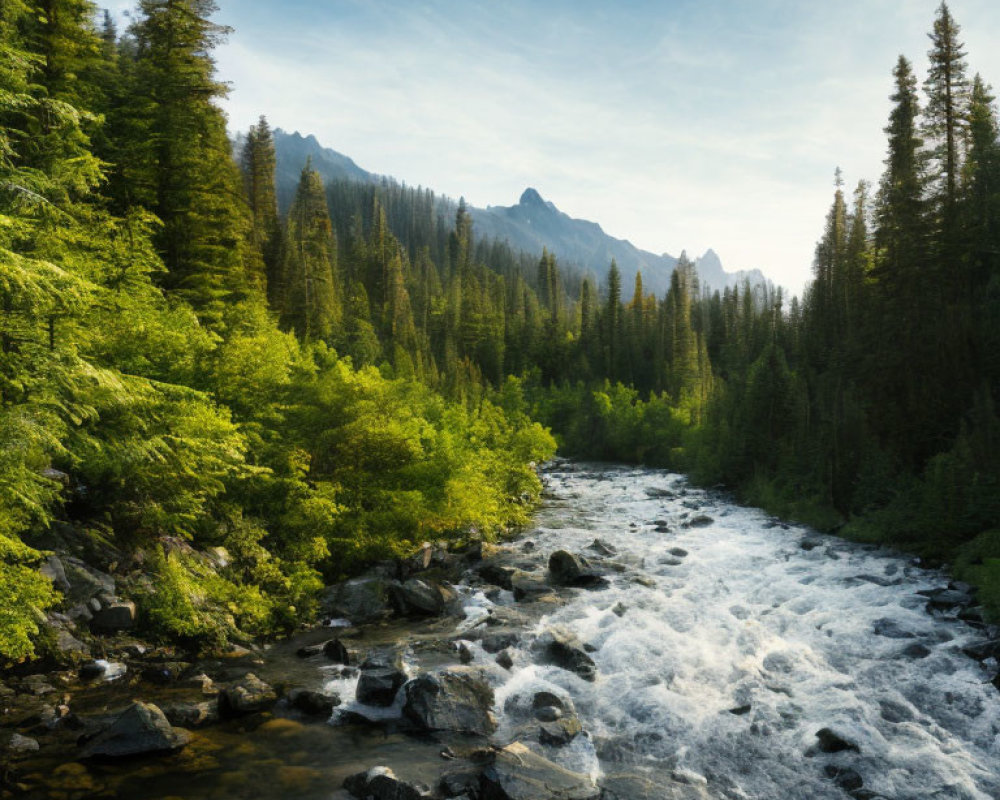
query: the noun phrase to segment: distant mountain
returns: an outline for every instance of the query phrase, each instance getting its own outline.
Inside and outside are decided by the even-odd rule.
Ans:
[[[613,258],[622,274],[623,297],[630,297],[636,273],[641,270],[645,289],[661,296],[667,289],[678,258],[665,253],[659,255],[639,249],[628,241],[609,236],[598,223],[572,218],[531,188],[526,188],[515,206],[469,207],[477,237],[504,239],[516,250],[539,255],[545,248],[554,254],[561,264],[592,273],[601,281],[606,276]],[[383,178],[361,168],[347,156],[321,145],[313,135],[304,136],[275,129],[274,133],[277,161],[277,190],[279,207],[284,213],[291,204],[302,168],[308,157],[325,181],[344,180],[375,182]],[[731,273],[725,271],[717,254],[711,249],[694,261],[703,285],[715,290],[739,284],[748,279],[753,283],[764,283],[765,279],[759,270]]]
[[[376,182],[379,177],[361,168],[349,157],[320,144],[314,135],[303,136],[298,132],[288,133],[277,127],[273,132],[276,154],[276,184],[279,207],[283,214],[290,207],[304,164],[311,158],[312,166],[322,177],[325,183],[336,180],[352,180],[362,182]]]

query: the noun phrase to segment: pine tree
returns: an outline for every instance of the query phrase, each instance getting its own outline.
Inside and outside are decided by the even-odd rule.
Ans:
[[[303,340],[330,339],[341,316],[335,277],[337,249],[327,208],[321,176],[307,163],[301,174],[294,201],[288,215],[282,263],[282,293],[281,320]]]
[[[272,132],[265,117],[261,116],[257,124],[249,129],[241,155],[241,163],[245,189],[252,219],[249,248],[251,256],[250,280],[260,288],[264,288],[271,281],[276,280],[281,246],[280,230],[275,182],[276,156]]]

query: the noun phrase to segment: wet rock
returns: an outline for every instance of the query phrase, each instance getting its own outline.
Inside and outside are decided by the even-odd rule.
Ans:
[[[511,580],[511,586],[515,599],[519,601],[530,601],[551,593],[552,589],[543,579],[528,572],[517,570]]]
[[[431,796],[425,788],[400,780],[390,768],[382,766],[377,766],[363,772],[358,773],[345,779],[343,786],[352,795],[360,800],[418,800]]]
[[[483,771],[480,780],[481,800],[597,800],[602,793],[588,775],[570,771],[533,752],[520,742],[514,742],[496,753],[494,762]]]
[[[464,554],[467,560],[479,562],[489,558],[495,557],[499,551],[496,545],[482,540],[477,540],[469,545]]]
[[[902,654],[905,657],[917,659],[922,659],[928,657],[932,652],[928,647],[918,642],[914,642],[903,649]]]
[[[641,575],[637,575],[632,578],[632,582],[647,588],[656,588],[657,586],[656,580],[650,577]]]
[[[971,658],[980,661],[985,661],[990,658],[1000,660],[1000,639],[993,639],[973,643],[962,648],[962,652]]]
[[[116,588],[115,581],[113,577],[90,566],[78,558],[67,556],[62,556],[58,560],[62,570],[62,577],[67,588],[62,589],[64,596],[63,605],[67,608],[85,604],[90,600],[100,595],[114,597]]]
[[[549,721],[542,721],[539,730],[539,742],[549,746],[560,747],[569,743],[582,732],[582,727],[576,715],[570,716],[564,715],[557,719]]]
[[[454,608],[458,597],[454,589],[443,584],[422,579],[412,578],[400,585],[394,587],[393,592],[397,608],[402,614],[414,616],[439,616]]]
[[[32,753],[37,752],[40,748],[38,741],[31,737],[25,736],[16,732],[8,734],[0,734],[0,755],[7,754],[13,757],[22,757]]]
[[[618,602],[611,609],[614,614],[619,617],[623,617],[628,610],[628,606],[622,602]]]
[[[672,529],[665,523],[661,524],[657,524],[654,528],[654,531],[658,533],[670,533]]]
[[[100,633],[107,633],[128,630],[134,627],[136,620],[136,606],[132,601],[124,600],[116,600],[104,606],[94,613],[90,623],[91,630]]]
[[[875,635],[893,639],[908,639],[915,638],[915,634],[905,629],[897,622],[889,618],[882,618],[874,621],[873,626],[873,631]]]
[[[665,566],[680,566],[684,563],[681,559],[671,556],[662,556],[657,559],[657,564]]]
[[[491,562],[485,562],[479,567],[478,572],[479,576],[486,582],[508,590],[513,590],[513,579],[517,571],[515,568],[501,565]]]
[[[356,624],[361,624],[375,622],[392,615],[392,605],[391,601],[393,588],[399,585],[396,581],[381,577],[369,577],[349,580],[328,588],[323,599],[323,611],[331,616],[346,618]]]
[[[516,609],[502,606],[491,608],[486,622],[487,626],[494,627],[500,626],[519,627],[524,627],[530,624],[529,617]]]
[[[836,753],[846,751],[861,752],[858,745],[829,728],[824,728],[816,732],[816,736],[818,741],[817,746],[820,751],[824,753]]]
[[[391,706],[399,689],[406,683],[407,675],[400,667],[376,663],[375,665],[362,668],[356,691],[356,700],[361,704],[383,707]]]
[[[605,542],[598,538],[595,538],[591,545],[587,548],[603,556],[610,556],[617,555],[617,549],[613,546]]]
[[[66,624],[61,622],[50,622],[50,627],[54,633],[54,646],[59,660],[64,663],[71,663],[76,660],[90,655],[90,648],[71,633]]]
[[[729,709],[729,713],[737,716],[741,716],[747,714],[752,710],[752,706],[749,704],[745,704]]]
[[[191,664],[187,662],[173,661],[164,661],[149,664],[142,669],[140,674],[144,681],[161,685],[167,685],[179,681],[184,674],[190,669]]]
[[[24,677],[20,682],[19,688],[22,693],[28,694],[40,697],[56,692],[55,688],[49,681],[49,676],[42,674],[35,674]]]
[[[268,710],[277,700],[277,695],[273,688],[252,673],[248,673],[238,682],[222,690],[219,696],[219,704],[220,712],[225,715],[239,715],[253,713]]]
[[[548,563],[549,572],[553,582],[559,585],[588,588],[600,588],[608,585],[607,579],[597,573],[585,559],[565,550],[558,550],[551,554]]]
[[[497,653],[507,648],[516,646],[520,639],[519,634],[514,632],[499,632],[482,636],[481,645],[486,652],[491,653]]]
[[[708,515],[700,514],[693,517],[684,523],[683,522],[683,527],[690,528],[695,528],[706,527],[714,523],[714,519]]]
[[[542,722],[554,722],[562,718],[563,714],[562,710],[558,707],[546,705],[535,710],[535,718]]]
[[[468,667],[454,667],[435,673],[426,673],[406,684],[403,713],[406,717],[423,730],[446,730],[471,734],[488,735],[497,729],[497,721],[493,714],[494,693],[481,670]]]
[[[863,778],[857,771],[851,768],[830,764],[825,767],[824,771],[827,777],[831,778],[835,784],[847,792],[852,792],[863,788]]]
[[[445,773],[441,778],[439,785],[441,793],[447,798],[469,798],[477,796],[481,772],[477,769],[463,769]]]
[[[333,713],[334,708],[342,704],[339,695],[333,694],[328,694],[303,688],[293,688],[285,695],[290,706],[308,715],[328,717]]]
[[[501,667],[509,671],[513,668],[514,662],[510,649],[505,649],[496,655],[495,662]]]
[[[679,558],[683,558],[688,555],[688,551],[682,548],[678,547],[674,547],[667,550],[671,555]]]
[[[675,497],[675,494],[670,490],[653,487],[648,487],[643,490],[648,497],[658,499],[662,498],[667,499]]]
[[[346,646],[338,639],[332,639],[324,643],[322,650],[327,659],[335,663],[349,665],[352,659]]]
[[[665,782],[651,779],[648,775],[628,772],[617,772],[604,775],[601,780],[602,791],[601,800],[713,800],[705,786],[691,783],[690,781]]]
[[[543,633],[535,642],[535,648],[540,651],[543,661],[573,672],[585,680],[593,682],[596,678],[596,664],[587,653],[583,644],[576,636],[562,629],[552,628]]]
[[[960,606],[964,607],[972,604],[973,598],[970,593],[952,589],[936,590],[928,594],[927,611],[947,611]]]
[[[181,702],[165,705],[162,710],[172,726],[192,729],[204,727],[218,722],[220,718],[218,702],[208,701],[193,703]]]
[[[458,649],[459,659],[462,664],[468,664],[473,661],[474,655],[471,649],[463,642],[458,645]]]
[[[109,726],[83,744],[80,754],[80,758],[117,758],[137,755],[170,752],[183,748],[190,740],[190,734],[179,728],[174,728],[161,710],[151,703],[135,702],[113,720]]]
[[[823,540],[815,537],[806,537],[800,541],[800,549],[807,551],[811,551],[823,545]]]

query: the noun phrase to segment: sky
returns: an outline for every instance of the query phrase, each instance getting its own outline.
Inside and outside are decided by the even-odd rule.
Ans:
[[[911,60],[921,81],[926,73],[930,31],[939,0],[661,0],[654,2],[555,0],[220,0],[216,20],[235,29],[216,54],[220,78],[233,86],[224,104],[233,131],[244,130],[264,113],[273,127],[315,134],[321,143],[351,157],[363,168],[481,206],[514,204],[528,185],[569,215],[599,222],[606,232],[652,252],[698,255],[713,247],[728,270],[759,268],[776,283],[798,294],[810,276],[813,251],[832,198],[834,168],[841,166],[849,189],[861,179],[877,182],[882,170],[893,66],[900,52]],[[952,0],[948,5],[962,29],[970,70],[1000,87],[1000,1]]]

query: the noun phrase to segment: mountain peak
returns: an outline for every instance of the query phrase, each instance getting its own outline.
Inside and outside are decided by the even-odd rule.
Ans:
[[[523,192],[519,200],[519,205],[526,206],[543,206],[547,205],[535,188],[528,187]]]

